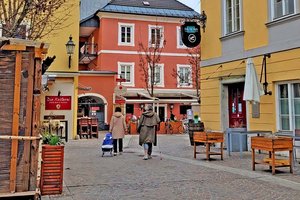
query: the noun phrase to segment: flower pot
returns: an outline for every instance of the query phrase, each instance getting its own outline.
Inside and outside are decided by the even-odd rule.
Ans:
[[[60,194],[62,193],[63,185],[63,175],[64,153],[64,146],[43,145],[42,148],[42,159],[41,180],[41,194],[44,195],[49,195]]]

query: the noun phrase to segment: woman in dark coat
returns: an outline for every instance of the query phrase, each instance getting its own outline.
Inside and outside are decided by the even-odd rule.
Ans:
[[[143,112],[143,113],[139,121],[138,130],[140,130],[139,141],[139,145],[143,146],[144,148],[144,160],[147,160],[151,158],[152,148],[152,144],[155,143],[155,139],[156,129],[159,124],[160,120],[158,116],[154,111],[153,113],[153,109],[152,105],[148,105],[145,109],[147,111]]]

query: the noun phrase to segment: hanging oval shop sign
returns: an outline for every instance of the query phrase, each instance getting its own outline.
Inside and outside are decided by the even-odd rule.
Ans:
[[[186,46],[191,48],[194,47],[198,46],[200,43],[201,39],[200,26],[195,22],[185,22],[181,27],[181,33],[182,41]]]

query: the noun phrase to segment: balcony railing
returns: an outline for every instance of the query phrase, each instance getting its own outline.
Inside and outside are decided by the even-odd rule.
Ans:
[[[84,44],[80,49],[79,58],[79,64],[88,64],[97,57],[98,47],[98,45],[93,43],[88,43]]]

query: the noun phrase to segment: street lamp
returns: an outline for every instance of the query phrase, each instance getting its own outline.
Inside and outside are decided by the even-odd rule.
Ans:
[[[75,54],[74,53],[75,45],[73,41],[72,40],[72,35],[71,37],[70,35],[69,40],[66,44],[66,47],[67,53],[69,56],[69,64],[68,66],[70,69],[71,65],[71,55]]]

